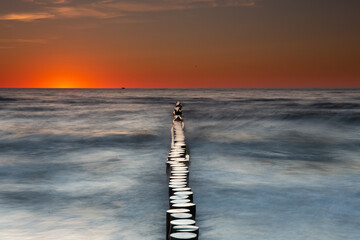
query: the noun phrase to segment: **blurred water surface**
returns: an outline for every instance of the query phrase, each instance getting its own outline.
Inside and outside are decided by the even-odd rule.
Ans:
[[[165,173],[165,159],[170,146],[171,111],[175,101],[180,99],[184,104],[186,134],[192,157],[190,183],[195,193],[194,199],[198,210],[197,220],[201,230],[201,240],[274,239],[278,240],[299,239],[327,240],[336,239],[360,239],[360,89],[293,90],[289,89],[240,89],[236,90],[224,89],[166,89],[106,89],[79,90],[23,89],[0,89],[0,216],[0,240],[36,239],[41,240],[86,240],[110,240],[165,239],[165,211],[167,207],[167,181]]]

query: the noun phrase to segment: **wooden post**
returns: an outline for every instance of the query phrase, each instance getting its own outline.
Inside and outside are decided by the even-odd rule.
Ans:
[[[186,232],[178,232],[170,234],[170,240],[198,240],[198,235],[196,233]]]
[[[184,128],[182,104],[178,101],[177,101],[173,111],[174,117],[173,124],[171,130],[171,148],[166,161],[166,172],[169,177],[169,202],[170,208],[166,213],[166,240],[198,240],[199,228],[196,224],[195,217],[196,219],[196,205],[193,201],[193,193],[189,185],[189,170],[190,160],[189,149],[186,143]]]

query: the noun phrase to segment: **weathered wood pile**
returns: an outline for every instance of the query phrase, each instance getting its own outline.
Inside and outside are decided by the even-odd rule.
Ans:
[[[182,104],[178,101],[175,106],[173,113],[174,117],[173,124],[171,131],[172,140],[171,145],[171,149],[167,161],[167,173],[169,177],[169,202],[170,208],[166,213],[166,239],[169,240],[198,240],[199,228],[196,224],[195,217],[196,219],[196,206],[193,202],[193,193],[189,185],[189,172],[190,158],[187,146],[185,140]]]

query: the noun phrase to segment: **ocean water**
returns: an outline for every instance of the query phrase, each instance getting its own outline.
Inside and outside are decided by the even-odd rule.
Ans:
[[[360,239],[360,89],[311,89],[307,90],[277,89],[266,90],[258,89],[195,89],[151,90],[129,89],[95,90],[0,89],[0,240],[159,240],[165,238],[165,212],[168,207],[167,184],[165,160],[170,147],[170,132],[173,106],[176,100],[181,100],[183,104],[186,135],[191,154],[190,184],[194,192],[194,201],[197,205],[197,224],[200,228],[200,240],[304,240]]]

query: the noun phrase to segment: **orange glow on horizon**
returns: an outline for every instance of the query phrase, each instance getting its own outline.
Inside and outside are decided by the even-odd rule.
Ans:
[[[94,86],[93,82],[92,81],[88,81],[84,79],[81,79],[77,77],[63,76],[59,77],[51,77],[45,78],[41,80],[32,80],[31,83],[26,86],[26,87],[33,88],[93,88]]]
[[[43,87],[50,88],[76,88],[80,87],[77,80],[69,78],[58,78],[53,80],[50,80],[48,84],[50,85],[46,85]]]

